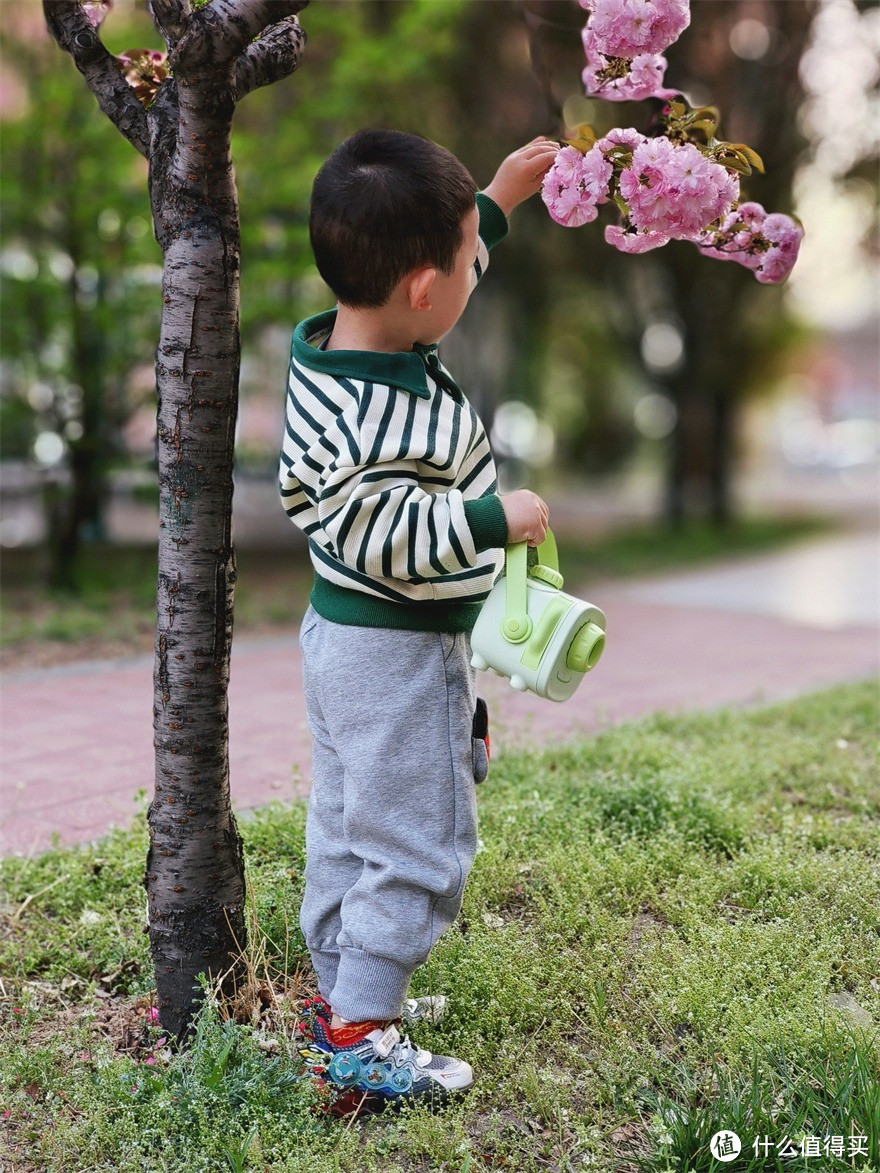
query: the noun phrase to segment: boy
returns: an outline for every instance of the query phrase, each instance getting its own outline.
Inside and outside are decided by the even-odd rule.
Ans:
[[[456,157],[428,140],[394,131],[362,131],[342,143],[322,166],[311,193],[310,236],[318,270],[339,301],[337,308],[301,322],[293,336],[279,488],[287,514],[307,534],[316,580],[300,634],[308,719],[313,738],[313,783],[306,828],[306,885],[300,920],[318,980],[310,1065],[367,1106],[466,1089],[474,1079],[469,1063],[416,1048],[396,1030],[412,973],[457,914],[476,849],[474,690],[468,635],[497,574],[507,542],[541,543],[549,520],[545,503],[526,489],[500,496],[485,430],[458,386],[436,357],[436,344],[458,320],[513,207],[536,192],[559,147],[540,138],[506,158],[484,193]]]

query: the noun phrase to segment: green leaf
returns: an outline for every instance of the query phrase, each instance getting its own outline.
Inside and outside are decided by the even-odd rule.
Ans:
[[[581,123],[575,129],[575,134],[573,138],[563,139],[566,144],[574,147],[583,154],[587,153],[597,141],[596,133],[590,125],[585,123]]]
[[[723,156],[736,157],[747,166],[750,173],[753,168],[762,173],[764,172],[764,164],[759,154],[745,144],[737,143],[722,143],[723,150],[719,154],[719,162]],[[730,165],[724,161],[725,166]]]
[[[747,175],[751,173],[751,165],[737,152],[731,152],[719,157],[718,162],[724,167],[729,170],[734,170],[741,174]]]
[[[737,149],[746,159],[750,164],[752,168],[762,174],[765,170],[762,158],[758,153],[751,148],[743,144],[737,144]]]

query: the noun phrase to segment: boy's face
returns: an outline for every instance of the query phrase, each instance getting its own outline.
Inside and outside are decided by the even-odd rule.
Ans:
[[[462,243],[457,253],[453,270],[448,274],[438,270],[428,295],[431,308],[423,311],[419,324],[420,335],[417,341],[426,345],[436,343],[452,329],[464,310],[474,284],[474,263],[477,257],[479,216],[476,206],[462,219]]]

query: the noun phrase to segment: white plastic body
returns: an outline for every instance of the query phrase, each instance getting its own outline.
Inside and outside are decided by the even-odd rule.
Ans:
[[[502,575],[487,597],[471,635],[472,665],[478,669],[490,669],[508,678],[512,686],[522,691],[531,691],[544,698],[563,702],[574,693],[585,673],[570,669],[566,664],[567,654],[575,637],[584,623],[593,622],[605,631],[607,618],[599,608],[530,577],[527,586],[527,610],[534,631],[549,604],[561,600],[568,604],[567,609],[556,621],[551,636],[535,668],[522,664],[522,657],[529,644],[529,639],[513,645],[500,633],[506,607],[506,581]]]

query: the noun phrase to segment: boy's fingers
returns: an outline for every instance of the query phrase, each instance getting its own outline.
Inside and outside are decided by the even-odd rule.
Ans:
[[[558,151],[558,147],[547,143],[546,145],[528,150],[526,157],[530,159],[550,159],[554,158]]]

